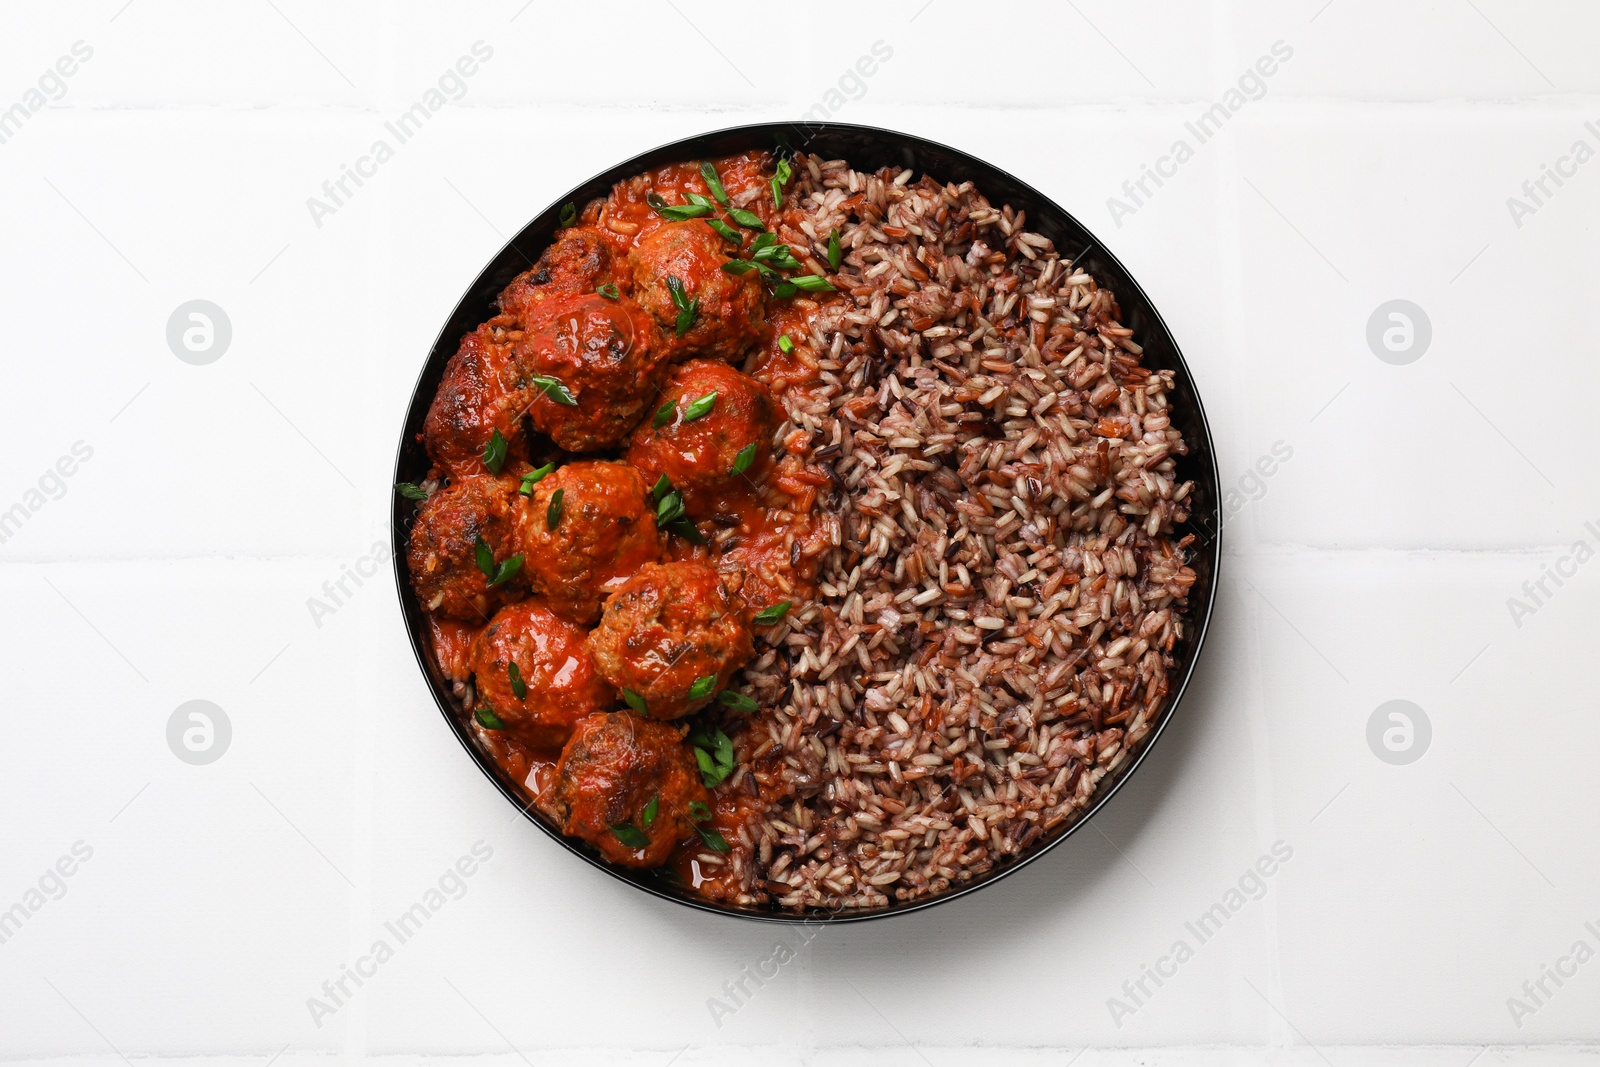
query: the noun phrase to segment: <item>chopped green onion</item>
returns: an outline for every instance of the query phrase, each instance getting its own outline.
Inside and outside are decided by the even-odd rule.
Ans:
[[[737,244],[742,244],[743,239],[741,234],[735,229],[719,219],[711,218],[706,220],[709,226],[725,239]]]
[[[685,292],[682,281],[675,276],[668,275],[665,282],[673,302],[678,311],[676,323],[676,336],[683,337],[693,325],[698,311],[698,300],[689,298]]]
[[[665,527],[684,517],[684,506],[681,495],[676,491],[671,491],[658,502],[656,520],[658,527]]]
[[[640,715],[649,715],[648,707],[644,697],[634,690],[624,687],[621,691],[625,704]]]
[[[708,161],[700,163],[700,173],[716,200],[726,206],[729,202],[729,197],[721,181],[713,164]]]
[[[659,429],[672,419],[676,405],[676,398],[666,400],[656,411],[652,420],[652,428]]]
[[[476,539],[474,546],[476,564],[488,580],[487,585],[492,588],[504,583],[520,571],[524,558],[522,554],[515,555],[497,565],[493,557],[493,551],[480,533]]]
[[[618,287],[614,284],[610,283],[606,283],[598,287],[597,293],[607,299],[614,300],[618,299],[620,295]]]
[[[504,729],[504,723],[488,707],[480,707],[474,712],[475,717],[480,724],[487,729],[494,730]]]
[[[840,242],[840,234],[838,229],[834,228],[829,235],[827,249],[827,256],[831,271],[838,271],[842,261],[842,250]]]
[[[531,496],[532,492],[532,486],[554,471],[556,465],[552,462],[547,464],[528,473],[523,476],[519,491],[522,495]]]
[[[646,805],[641,814],[641,827],[648,829],[654,822],[658,813],[660,796],[656,793]]]
[[[746,713],[758,710],[759,706],[756,701],[744,694],[731,690],[724,690],[718,694],[718,701],[733,710]]]
[[[559,526],[563,512],[564,488],[558,488],[551,496],[547,510],[547,530],[554,531]]]
[[[482,453],[482,460],[491,473],[498,474],[503,466],[507,451],[507,441],[498,429],[494,429]]]
[[[714,829],[703,827],[696,827],[697,832],[707,847],[718,853],[727,853],[731,851],[731,847],[722,834]]]
[[[688,422],[697,420],[710,412],[715,404],[718,395],[715,390],[692,402],[684,412],[684,421]]]
[[[395,484],[396,491],[405,498],[416,501],[426,500],[428,496],[427,492],[417,485],[412,483],[401,482]]]
[[[777,243],[777,235],[769,231],[764,231],[752,239],[750,247],[752,252],[772,246]]]
[[[783,195],[782,190],[789,180],[792,174],[792,170],[789,161],[785,158],[780,158],[776,167],[776,173],[770,183],[774,198],[775,209],[781,209],[783,201]]]
[[[531,375],[529,381],[552,400],[565,406],[577,406],[578,401],[566,385],[556,378],[539,375]]]
[[[573,225],[577,218],[577,210],[574,203],[568,202],[561,209],[558,220],[560,226],[564,228]]]
[[[739,225],[746,228],[764,231],[766,227],[758,215],[748,210],[737,208],[728,208],[728,215]]]
[[[650,845],[650,840],[642,831],[629,823],[613,824],[610,829],[620,842],[631,849],[644,849]]]
[[[682,338],[692,327],[696,319],[698,311],[698,298],[692,300],[689,307],[678,312],[675,324],[675,333],[678,338]]]
[[[672,491],[672,487],[669,479],[666,474],[662,474],[654,484],[651,489],[650,494],[650,498],[653,504],[658,504],[664,496]]]
[[[712,207],[703,204],[671,205],[657,193],[651,192],[647,197],[647,203],[659,214],[670,221],[681,221],[707,215],[712,212]]]
[[[715,210],[715,203],[710,199],[701,194],[691,192],[685,194],[686,199],[692,204],[698,206],[703,206]]]
[[[521,674],[518,665],[511,660],[508,664],[508,676],[511,687],[515,695],[520,699],[526,699],[528,689],[526,683]]]
[[[778,344],[780,351],[786,354],[790,353],[794,350],[795,346],[794,342],[786,335],[780,335],[778,339]]]
[[[693,820],[699,822],[709,821],[713,817],[713,813],[708,805],[701,801],[690,801],[688,809],[690,815]]]
[[[707,539],[689,519],[683,518],[670,523],[665,527],[668,532],[698,545],[707,544]]]
[[[818,275],[804,275],[790,279],[793,285],[799,289],[808,292],[816,292],[835,291],[834,287],[830,284],[826,278]]]
[[[790,609],[792,602],[785,600],[771,606],[758,613],[754,618],[755,623],[759,625],[771,625],[781,620]]]
[[[797,286],[789,281],[782,281],[772,287],[772,295],[776,298],[782,299],[794,296],[798,291]]]
[[[734,259],[722,264],[721,270],[734,275],[742,275],[758,269],[758,265],[753,262],[740,259]]]
[[[696,700],[709,696],[716,689],[717,675],[709,675],[698,677],[689,689],[689,699]]]
[[[717,756],[703,747],[694,748],[697,764],[701,772],[702,780],[707,788],[714,788],[727,778],[733,770],[731,749],[726,763],[720,757],[720,751]],[[722,735],[719,729],[716,734]]]
[[[732,475],[740,475],[749,469],[756,455],[757,449],[757,444],[752,442],[740,450],[731,469]]]

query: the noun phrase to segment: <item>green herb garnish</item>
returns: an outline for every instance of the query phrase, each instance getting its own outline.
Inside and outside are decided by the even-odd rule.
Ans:
[[[522,554],[515,555],[498,564],[494,560],[492,549],[480,534],[476,539],[474,547],[477,566],[488,580],[487,585],[492,588],[504,583],[520,571],[524,558]]]
[[[763,231],[767,228],[758,215],[748,210],[737,208],[728,208],[728,214],[737,224],[745,228]]]
[[[659,794],[655,794],[646,805],[641,814],[640,824],[642,828],[647,829],[652,825],[656,818],[659,808]]]
[[[676,336],[682,338],[694,324],[698,311],[698,300],[689,298],[685,292],[682,281],[675,276],[668,276],[665,282],[674,305],[678,310],[676,322]]]
[[[790,280],[795,287],[806,292],[813,292],[836,291],[824,276],[813,275],[796,276]]]
[[[708,733],[704,727],[698,727],[689,733],[688,740],[694,747],[696,760],[702,775],[702,779],[707,788],[715,788],[732,773],[734,766],[734,756],[732,742],[721,729],[715,728]]]
[[[662,474],[653,485],[650,491],[650,499],[653,504],[659,504],[662,498],[673,490],[668,475]]]
[[[756,701],[744,694],[731,690],[724,690],[718,694],[718,702],[731,709],[738,712],[747,713],[756,711],[759,707]]]
[[[697,678],[691,686],[688,695],[690,700],[697,700],[709,696],[716,689],[717,675],[709,675]]]
[[[708,821],[712,818],[713,814],[709,806],[703,802],[699,801],[691,801],[688,807],[688,810],[692,819],[697,822],[701,822]]]
[[[657,193],[651,192],[647,197],[647,202],[659,214],[670,221],[683,221],[711,214],[712,207],[702,204],[671,205]]]
[[[556,378],[539,375],[532,375],[529,379],[530,383],[539,389],[548,397],[557,403],[567,406],[577,406],[578,401],[566,385]]]
[[[394,488],[401,496],[414,501],[421,501],[427,499],[428,493],[418,485],[411,483],[401,482],[395,484]]]
[[[509,661],[507,671],[508,677],[512,690],[518,699],[525,699],[527,695],[527,686],[515,661]]]
[[[644,849],[650,846],[650,840],[641,830],[629,823],[614,824],[609,828],[620,842],[631,849]]]
[[[791,165],[786,158],[780,158],[777,163],[775,175],[770,183],[773,194],[775,209],[781,209],[783,201],[783,188],[789,180],[792,174]]]
[[[827,249],[827,256],[831,271],[838,271],[842,261],[842,250],[840,242],[840,234],[838,229],[834,228],[829,235]]]
[[[700,164],[700,174],[717,201],[725,205],[729,204],[729,197],[713,164],[707,161]]]
[[[532,486],[554,471],[556,465],[552,462],[525,474],[522,479],[519,491],[522,495],[531,496],[532,492]]]
[[[681,519],[686,514],[681,494],[674,490],[668,493],[659,500],[657,510],[656,520],[658,527],[665,527]]]
[[[731,469],[731,474],[736,475],[742,474],[749,469],[756,455],[757,449],[757,444],[753,442],[740,450]]]
[[[721,220],[714,218],[709,218],[706,223],[722,237],[738,245],[742,244],[743,238],[738,231]]]
[[[482,460],[491,473],[498,474],[503,466],[507,451],[507,441],[498,429],[494,429],[482,453]]]
[[[757,614],[754,618],[755,623],[759,625],[771,625],[781,620],[790,609],[793,602],[786,600],[768,607]]]
[[[714,829],[696,826],[696,831],[704,843],[715,852],[722,853],[727,853],[731,851],[731,847],[721,833]]]
[[[781,299],[792,297],[798,292],[798,287],[794,284],[788,281],[782,281],[772,286],[771,290],[773,297]]]
[[[556,530],[560,523],[563,514],[564,488],[558,488],[551,496],[547,509],[547,530],[552,531]]]
[[[492,730],[504,730],[504,724],[488,707],[479,707],[474,714],[476,719],[484,728]]]
[[[685,411],[683,421],[688,422],[697,420],[711,411],[717,399],[717,392],[713,391],[692,402]]]
[[[577,220],[577,210],[573,202],[568,202],[561,209],[558,220],[561,227],[570,227]]]
[[[665,528],[668,532],[698,545],[703,545],[707,543],[707,539],[690,520],[684,518],[668,524]]]
[[[620,691],[626,704],[633,710],[641,715],[649,715],[647,703],[643,696],[634,690],[625,687]]]
[[[733,259],[721,265],[721,270],[734,275],[742,275],[758,269],[757,263],[740,259]]]
[[[620,293],[618,288],[615,284],[607,283],[597,287],[597,293],[606,299],[615,300],[619,299]]]
[[[780,335],[778,339],[778,344],[780,351],[786,354],[790,353],[794,350],[795,346],[794,342],[786,335]]]

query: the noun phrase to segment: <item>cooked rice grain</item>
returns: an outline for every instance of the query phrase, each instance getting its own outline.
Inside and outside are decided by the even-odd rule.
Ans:
[[[832,480],[830,548],[821,559],[818,593],[774,629],[739,683],[763,705],[736,737],[742,769],[722,788],[754,791],[750,767],[778,776],[784,798],[745,830],[751,854],[706,859],[735,864],[743,902],[795,909],[872,907],[940,893],[1019,855],[1078,816],[1101,783],[1143,741],[1164,710],[1192,572],[1173,527],[1186,521],[1190,484],[1177,481],[1174,461],[1187,447],[1168,417],[1173,372],[1146,370],[1113,295],[1068,261],[1011,206],[993,207],[971,184],[945,185],[904,172],[858,173],[842,162],[801,156],[792,191],[805,220],[780,234],[812,272],[826,273],[828,234],[837,227],[845,259],[836,279],[846,299],[822,304],[807,338],[821,381],[784,395],[789,420],[775,440],[803,433]]]

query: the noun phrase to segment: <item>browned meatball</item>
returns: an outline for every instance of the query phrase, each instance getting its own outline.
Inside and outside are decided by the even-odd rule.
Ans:
[[[777,420],[777,406],[767,386],[723,362],[693,359],[674,368],[661,394],[662,403],[633,432],[626,459],[642,471],[653,486],[662,474],[680,491],[691,514],[708,509],[718,492],[745,479],[755,480],[769,464],[772,436]],[[669,415],[658,427],[656,414],[665,403],[673,405]],[[709,408],[694,418],[696,401]],[[741,471],[740,454],[753,447]]]
[[[614,706],[618,694],[596,671],[585,643],[586,629],[561,618],[535,598],[503,607],[474,641],[471,655],[477,694],[509,734],[536,750],[554,753],[566,742],[575,724],[585,716]]]
[[[557,764],[552,806],[565,834],[581,838],[596,847],[605,859],[622,866],[640,868],[657,866],[665,862],[675,847],[695,833],[690,804],[708,804],[710,798],[699,778],[695,761],[675,728],[622,712],[592,715],[578,723]],[[645,815],[654,801],[654,816],[646,827]]]
[[[414,588],[424,610],[471,622],[485,622],[508,597],[526,586],[521,570],[495,588],[478,562],[477,543],[481,537],[497,564],[505,561],[520,551],[515,547],[520,514],[525,504],[515,480],[484,475],[461,478],[430,496],[418,509],[408,545],[408,562]]]
[[[702,219],[663,224],[639,240],[629,254],[633,274],[635,297],[671,337],[677,337],[676,326],[680,309],[674,300],[670,279],[676,279],[686,300],[698,301],[693,324],[674,344],[674,353],[681,357],[693,353],[734,361],[759,337],[764,321],[764,295],[755,272],[735,276],[721,269],[733,248]]]
[[[499,295],[499,305],[502,313],[516,329],[536,328],[542,323],[548,307],[564,296],[594,293],[599,286],[611,280],[611,254],[601,235],[584,227],[570,227],[563,230],[540,257],[535,267],[517,276]]]
[[[600,674],[616,687],[631,690],[643,699],[648,716],[660,719],[678,718],[711,702],[733,673],[752,657],[752,635],[744,614],[713,568],[698,560],[644,565],[608,600],[600,623],[589,639],[589,647]]]
[[[494,328],[483,325],[463,338],[457,352],[450,358],[424,423],[424,440],[430,457],[438,467],[453,476],[487,473],[482,455],[495,429],[508,441],[508,454],[513,460],[526,456],[520,421],[529,401],[509,345],[493,341]]]
[[[518,363],[531,390],[530,414],[534,425],[568,451],[593,451],[613,447],[622,441],[653,400],[668,369],[666,353],[654,320],[634,301],[620,294],[615,300],[594,294],[560,297],[544,310],[543,325],[527,330],[516,346]]]
[[[536,483],[518,531],[519,550],[524,553],[529,581],[557,613],[576,622],[591,623],[600,616],[602,601],[642,565],[659,559],[661,548],[644,478],[635,468],[619,462],[577,461],[560,468]]]

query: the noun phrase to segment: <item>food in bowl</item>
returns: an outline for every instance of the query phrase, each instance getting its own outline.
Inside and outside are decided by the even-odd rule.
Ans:
[[[423,425],[430,472],[401,491],[418,500],[406,561],[438,663],[476,739],[547,823],[615,866],[651,872],[713,902],[784,912],[868,909],[935,896],[1034,850],[1086,810],[1101,784],[1144,743],[1166,712],[1195,576],[1184,531],[1193,484],[1177,474],[1188,445],[1172,421],[1173,371],[1148,369],[1113,296],[1008,207],[991,205],[976,188],[903,171],[856,172],[846,161],[757,151],[660,167],[619,182],[606,197],[569,208],[550,247],[500,294],[497,313],[461,338]]]

